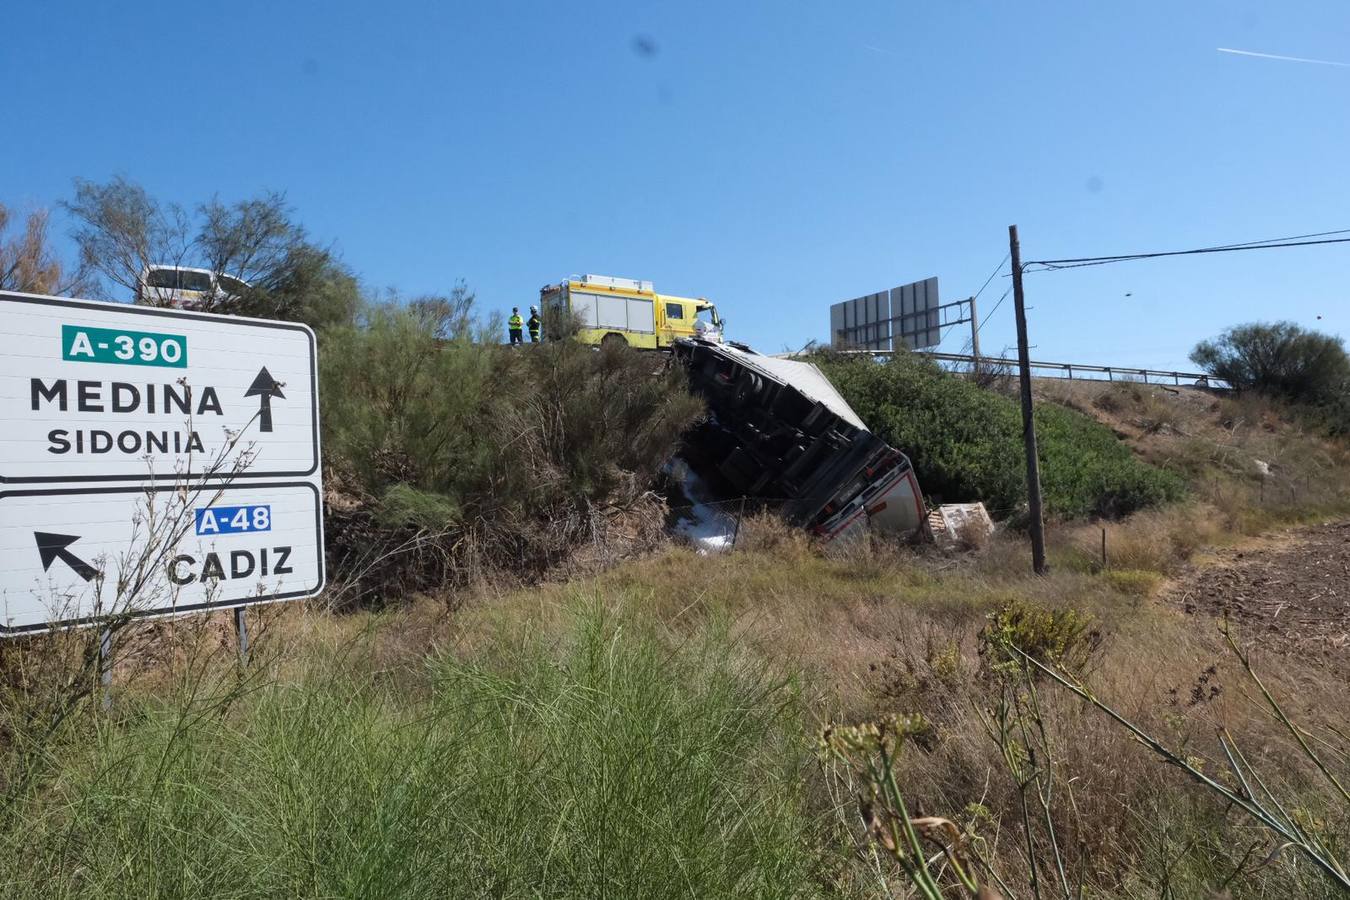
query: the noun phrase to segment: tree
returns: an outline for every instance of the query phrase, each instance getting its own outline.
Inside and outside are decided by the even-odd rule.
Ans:
[[[143,187],[120,176],[102,184],[76,179],[74,199],[64,205],[79,223],[73,233],[84,266],[101,276],[100,293],[107,297],[122,290],[135,297],[143,270],[154,265],[202,268],[247,282],[249,289],[231,294],[221,292],[206,301],[203,311],[303,321],[316,328],[351,321],[359,304],[360,288],[354,276],[326,249],[310,243],[302,226],[295,222],[284,195],[274,191],[226,205],[216,197],[197,206],[191,215],[179,204],[162,202],[148,194]]]
[[[252,284],[275,278],[292,261],[291,256],[305,245],[305,231],[292,221],[283,193],[268,192],[259,197],[224,206],[217,197],[197,208],[201,222],[194,248],[207,269],[220,273],[226,273]]]
[[[86,286],[83,271],[77,268],[74,273],[67,275],[66,270],[55,256],[48,243],[49,212],[39,209],[29,213],[20,232],[12,237],[6,237],[9,227],[18,218],[7,208],[0,203],[0,290],[53,295],[78,293]]]
[[[235,314],[302,322],[318,330],[352,322],[363,299],[360,286],[355,276],[330,251],[305,243],[292,248],[270,273],[253,281],[249,289],[217,311]]]
[[[71,234],[79,249],[82,265],[111,284],[96,284],[97,293],[111,297],[110,286],[123,288],[134,297],[143,270],[150,265],[186,265],[190,246],[190,223],[186,212],[176,204],[165,205],[153,198],[139,185],[118,176],[104,185],[76,178],[74,199],[63,206],[80,223]]]
[[[1341,339],[1303,328],[1288,321],[1272,323],[1252,323],[1231,327],[1215,339],[1197,344],[1189,358],[1211,376],[1225,380],[1235,390],[1257,391],[1297,401],[1317,404],[1333,400],[1343,393],[1350,382],[1350,362]]]

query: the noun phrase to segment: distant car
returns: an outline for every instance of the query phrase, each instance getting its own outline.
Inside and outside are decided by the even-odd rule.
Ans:
[[[157,265],[145,267],[137,283],[136,302],[140,304],[191,310],[211,310],[223,301],[242,295],[250,286],[246,281],[223,273],[215,273],[207,269],[176,266]]]

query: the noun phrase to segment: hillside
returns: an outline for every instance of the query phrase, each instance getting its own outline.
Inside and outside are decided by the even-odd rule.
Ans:
[[[1292,733],[1277,727],[1219,628],[1224,608],[1207,595],[1279,589],[1239,565],[1216,577],[1209,548],[1262,561],[1301,540],[1335,541],[1341,530],[1278,531],[1346,511],[1350,455],[1266,403],[1127,385],[1039,382],[1045,415],[1064,418],[1062,453],[1086,445],[1102,478],[1078,478],[1050,528],[1050,576],[1033,577],[1014,514],[986,547],[953,555],[881,541],[823,548],[767,517],[744,523],[735,552],[711,558],[669,545],[594,574],[523,587],[517,579],[454,580],[338,613],[322,602],[252,610],[253,660],[240,671],[223,617],[139,626],[117,671],[111,713],[91,702],[86,633],[55,639],[41,653],[6,645],[3,776],[10,799],[0,817],[0,844],[15,863],[0,882],[6,896],[419,896],[906,897],[906,879],[894,862],[869,850],[856,800],[867,778],[828,750],[855,732],[825,726],[904,721],[906,738],[894,774],[910,814],[951,818],[1015,897],[1034,871],[1047,880],[1058,867],[1095,897],[1205,896],[1220,884],[1234,897],[1333,897],[1335,889],[1306,857],[1225,804],[1065,688],[1008,665],[1012,645],[1092,688],[1092,694],[1207,773],[1227,768],[1216,727],[1322,846],[1350,833],[1346,813]],[[1234,624],[1264,684],[1340,773],[1346,728],[1340,656],[1308,653],[1300,640],[1269,640],[1276,607],[1248,604]],[[961,485],[1020,461],[1019,447],[991,432],[988,456],[945,456],[947,435],[905,448]],[[956,406],[1001,416],[1008,398],[923,373],[908,373]],[[1129,515],[1094,502],[1113,479],[1180,486]],[[928,407],[937,428],[945,411],[937,400]],[[1257,458],[1269,466],[1263,495]]]

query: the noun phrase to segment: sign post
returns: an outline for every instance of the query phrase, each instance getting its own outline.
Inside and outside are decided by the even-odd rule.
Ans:
[[[325,584],[315,337],[300,324],[0,292],[0,450],[0,636],[275,601],[314,596]]]

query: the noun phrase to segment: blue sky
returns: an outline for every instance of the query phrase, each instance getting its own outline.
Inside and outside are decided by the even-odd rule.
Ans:
[[[829,303],[936,274],[946,300],[974,293],[1007,252],[1007,225],[1018,222],[1026,260],[1182,248],[1350,227],[1350,69],[1216,53],[1218,47],[1350,62],[1350,5],[1338,0],[1276,4],[1243,0],[1164,2],[577,3],[400,2],[65,3],[8,3],[0,59],[9,128],[0,146],[0,201],[23,208],[68,198],[72,179],[126,175],[162,198],[191,204],[217,193],[225,201],[282,189],[314,237],[334,244],[367,284],[412,294],[444,290],[463,277],[490,310],[530,303],[541,285],[581,271],[654,279],[659,291],[715,298],[737,337],[769,352],[827,336]],[[1051,360],[1185,368],[1191,345],[1233,323],[1278,317],[1346,334],[1350,244],[1110,266],[1027,276],[1033,355]],[[981,337],[987,353],[1013,343],[1011,300],[996,311]],[[987,313],[1009,283],[998,277],[979,300]],[[966,334],[955,332],[942,349],[959,350]]]

